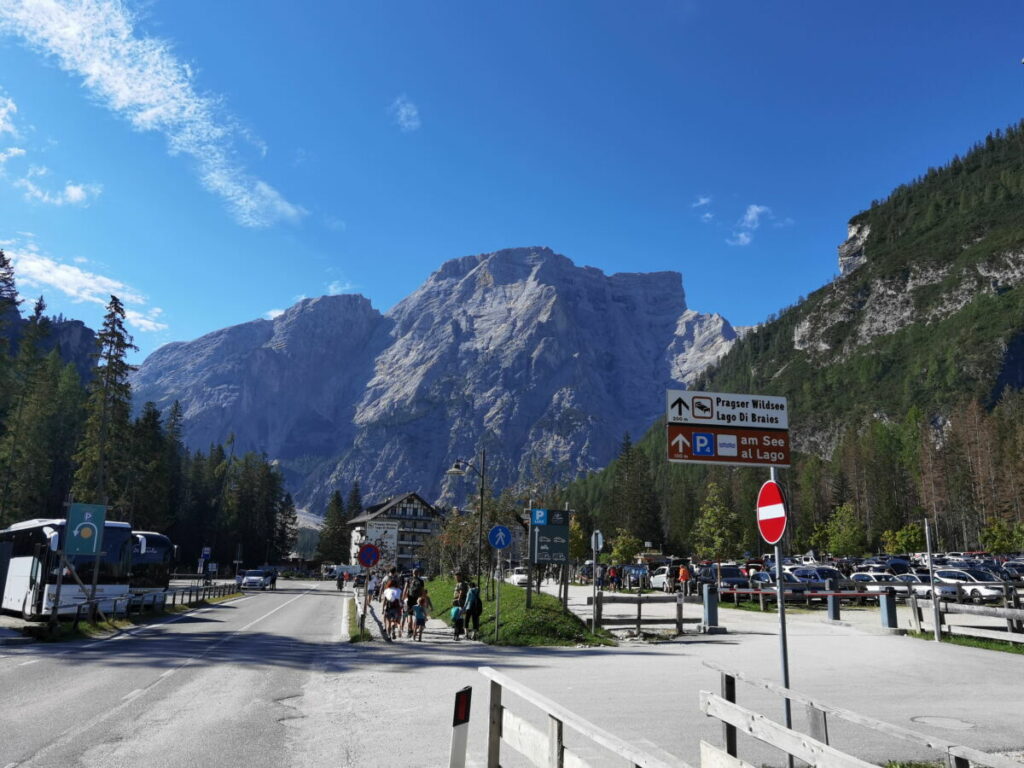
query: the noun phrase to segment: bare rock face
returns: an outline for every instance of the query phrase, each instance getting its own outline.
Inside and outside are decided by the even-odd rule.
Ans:
[[[838,261],[841,276],[845,276],[866,262],[867,258],[865,247],[866,242],[870,234],[870,225],[850,222],[848,226],[848,239],[838,247]]]
[[[730,347],[737,334],[723,317],[688,311],[679,273],[606,275],[542,248],[520,248],[448,261],[424,285],[382,317],[360,296],[336,296],[300,302],[274,321],[258,321],[215,332],[193,342],[165,346],[149,357],[135,377],[136,401],[154,400],[164,409],[178,398],[184,407],[186,440],[199,449],[234,432],[237,450],[258,450],[280,460],[299,503],[321,509],[329,492],[359,479],[368,501],[411,489],[430,499],[460,500],[473,494],[476,482],[443,475],[457,458],[470,458],[486,448],[488,484],[496,488],[539,474],[560,478],[602,467],[613,458],[624,433],[643,434],[663,410],[665,388],[685,385]]]

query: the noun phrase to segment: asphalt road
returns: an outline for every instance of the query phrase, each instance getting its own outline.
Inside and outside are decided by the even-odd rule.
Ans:
[[[343,643],[345,601],[331,582],[280,582],[278,591],[248,595],[113,639],[86,643],[0,647],[0,766],[49,766],[274,768],[278,767],[447,766],[454,692],[469,684],[475,689],[468,764],[484,765],[487,684],[476,668],[494,666],[618,736],[696,765],[700,738],[720,744],[721,727],[698,712],[699,689],[718,690],[718,675],[702,665],[705,659],[777,680],[778,640],[772,617],[732,612],[722,617],[729,635],[695,636],[664,644],[624,643],[620,648],[510,649],[453,641],[440,622],[430,622],[424,642]],[[793,687],[849,709],[987,750],[1012,750],[1024,747],[1019,715],[1024,657],[889,636],[803,619],[792,622],[790,635]],[[939,757],[903,743],[879,740],[860,730],[829,723],[836,745],[871,760]],[[755,764],[781,765],[780,753],[740,740],[740,756]],[[778,701],[740,685],[740,702],[778,718]],[[569,733],[566,738],[594,765],[622,765]],[[544,720],[512,695],[505,702],[542,726]],[[501,763],[512,768],[525,763],[505,752]]]

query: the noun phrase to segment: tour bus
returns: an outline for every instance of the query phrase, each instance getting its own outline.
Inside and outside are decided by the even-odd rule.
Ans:
[[[133,531],[133,540],[131,560],[130,591],[134,594],[139,594],[169,589],[173,565],[176,559],[177,547],[163,534],[147,531]]]
[[[13,524],[0,532],[0,541],[12,542],[11,560],[2,600],[2,610],[20,614],[27,619],[43,619],[52,613],[56,592],[56,585],[60,564],[57,552],[61,544],[65,525],[65,519],[34,519]],[[129,523],[106,521],[104,529],[102,547],[104,553],[100,561],[95,597],[104,601],[99,604],[102,611],[112,610],[113,599],[128,596],[133,535]],[[73,613],[77,605],[87,600],[91,593],[96,557],[92,555],[74,555],[67,558],[77,577],[65,568],[61,586],[59,614]]]

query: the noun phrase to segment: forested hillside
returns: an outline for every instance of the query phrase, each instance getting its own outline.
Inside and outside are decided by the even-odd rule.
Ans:
[[[781,472],[795,516],[788,543],[794,551],[816,546],[854,551],[917,547],[918,522],[926,516],[937,521],[941,547],[1024,549],[1022,470],[1024,466],[1024,213],[1024,124],[992,135],[968,153],[900,188],[850,220],[851,239],[840,248],[843,275],[744,336],[697,384],[695,389],[787,396],[797,456],[791,469]],[[663,423],[658,424],[606,471],[576,483],[570,490],[576,504],[595,524],[614,529],[638,518],[673,551],[702,548],[694,529],[702,513],[717,505],[739,513],[731,554],[759,549],[752,511],[757,490],[768,470],[694,467],[667,464]]]
[[[145,404],[139,417],[131,419],[130,367],[125,358],[133,343],[124,326],[124,308],[112,295],[102,329],[97,337],[88,384],[84,386],[74,361],[65,363],[54,337],[54,321],[45,315],[45,301],[40,297],[27,321],[21,320],[14,270],[0,249],[0,319],[21,325],[16,351],[8,328],[0,328],[0,528],[24,519],[65,517],[65,503],[70,500],[108,504],[108,519],[127,521],[136,529],[166,532],[180,546],[184,562],[196,562],[203,546],[211,546],[213,561],[230,563],[240,549],[247,564],[274,561],[289,554],[296,538],[296,512],[279,469],[263,456],[251,453],[235,457],[232,443],[210,446],[208,452],[186,450],[181,439],[181,410],[175,405],[165,421],[152,403]]]

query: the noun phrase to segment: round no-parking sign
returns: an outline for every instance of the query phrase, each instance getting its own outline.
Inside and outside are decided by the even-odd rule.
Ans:
[[[763,484],[758,495],[757,504],[757,518],[759,530],[766,543],[773,545],[780,541],[785,531],[787,520],[787,513],[784,495],[780,486],[776,482],[769,480]]]
[[[360,547],[357,557],[360,564],[365,568],[369,568],[375,565],[380,560],[380,553],[378,547],[372,544],[365,544]]]

